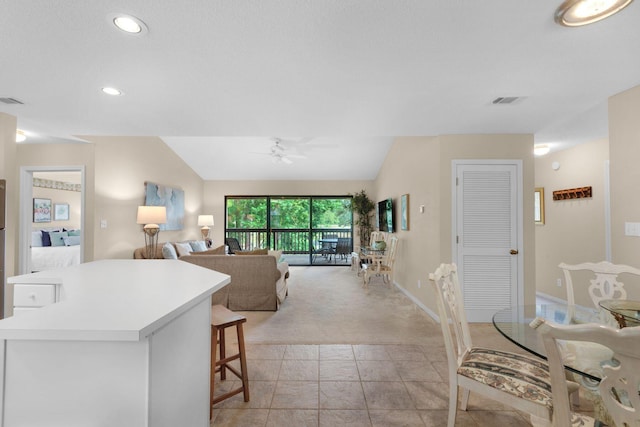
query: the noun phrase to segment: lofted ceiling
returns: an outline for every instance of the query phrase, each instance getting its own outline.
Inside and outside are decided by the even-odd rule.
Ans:
[[[564,28],[554,23],[553,14],[561,0],[490,0],[476,1],[454,0],[258,0],[236,1],[204,0],[64,0],[0,0],[0,98],[15,98],[23,104],[0,104],[0,111],[14,115],[31,142],[83,141],[77,135],[159,136],[205,180],[232,179],[374,179],[394,137],[470,133],[534,133],[536,143],[548,143],[554,150],[607,136],[607,98],[640,83],[640,5],[637,1],[615,16],[582,28]],[[117,11],[133,15],[145,22],[149,30],[140,36],[127,35],[114,27],[109,18]],[[292,164],[276,162],[268,155],[276,137],[283,139]],[[102,86],[118,87],[124,94],[115,98],[101,93]],[[509,105],[492,104],[497,97],[520,97]]]

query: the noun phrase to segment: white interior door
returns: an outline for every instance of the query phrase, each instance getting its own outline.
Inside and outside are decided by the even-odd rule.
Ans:
[[[494,313],[503,308],[522,304],[523,299],[522,252],[522,191],[521,162],[512,160],[498,161],[476,160],[478,161],[454,161],[453,167],[455,188],[453,214],[453,258],[459,268],[459,279],[462,289],[467,316],[470,322],[490,322]]]

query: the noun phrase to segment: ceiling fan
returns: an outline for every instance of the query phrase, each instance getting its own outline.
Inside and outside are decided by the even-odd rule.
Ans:
[[[272,158],[272,162],[277,163],[293,164],[292,158],[306,158],[306,156],[298,154],[292,154],[287,151],[287,147],[284,146],[279,138],[273,138],[274,144],[270,147],[270,151],[267,153],[257,153],[262,154],[270,155]]]

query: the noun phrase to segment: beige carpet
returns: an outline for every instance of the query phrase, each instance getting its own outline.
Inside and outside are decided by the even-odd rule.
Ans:
[[[245,329],[245,339],[246,343],[275,344],[391,344],[398,343],[443,345],[440,326],[395,287],[390,288],[379,278],[372,278],[369,289],[362,288],[362,278],[356,276],[355,272],[346,267],[290,267],[289,294],[277,312],[242,312],[248,319]]]

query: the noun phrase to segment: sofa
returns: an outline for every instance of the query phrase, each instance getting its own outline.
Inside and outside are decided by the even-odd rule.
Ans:
[[[275,255],[231,255],[217,254],[215,249],[179,256],[180,261],[187,262],[227,274],[231,277],[231,283],[212,295],[212,304],[221,304],[231,310],[242,311],[276,311],[288,294],[287,281],[289,274],[289,268],[286,262],[277,262]],[[134,259],[144,259],[146,254],[145,248],[139,248],[134,251]],[[156,248],[156,259],[163,259],[162,250],[164,243],[159,243]]]

